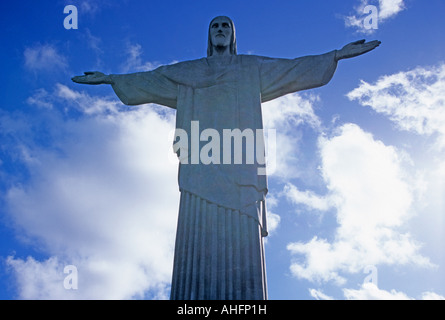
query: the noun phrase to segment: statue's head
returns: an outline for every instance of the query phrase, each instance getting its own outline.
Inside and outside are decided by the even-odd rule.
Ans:
[[[209,27],[207,56],[209,57],[213,55],[214,47],[229,47],[230,54],[235,55],[237,54],[236,38],[235,27],[233,21],[229,18],[225,16],[218,16],[211,21]]]

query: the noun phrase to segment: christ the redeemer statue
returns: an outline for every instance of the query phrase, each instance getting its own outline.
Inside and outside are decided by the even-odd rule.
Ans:
[[[291,59],[281,59],[250,55],[237,55],[234,21],[221,15],[212,20],[209,27],[207,57],[160,67],[152,71],[120,75],[106,75],[100,72],[85,72],[85,75],[72,78],[74,82],[86,84],[110,84],[121,101],[127,105],[154,103],[176,109],[176,128],[193,136],[193,130],[211,129],[222,137],[224,130],[252,130],[263,129],[261,109],[261,103],[295,92],[322,86],[328,83],[333,76],[339,60],[355,57],[370,51],[380,45],[379,41],[357,41],[325,54]],[[180,160],[178,180],[181,194],[176,239],[171,292],[171,299],[184,300],[212,300],[267,299],[266,278],[263,237],[267,235],[265,201],[267,190],[267,176],[258,174],[259,162],[229,163],[222,161],[223,154],[211,149],[211,162],[202,163],[190,150],[209,141],[202,137],[197,141],[187,141],[187,147],[177,151]],[[261,137],[256,145],[257,149],[263,149]]]

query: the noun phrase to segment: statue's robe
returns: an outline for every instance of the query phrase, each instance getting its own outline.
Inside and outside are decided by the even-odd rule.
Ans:
[[[263,129],[261,107],[262,103],[290,93],[321,86],[329,82],[336,69],[335,50],[322,55],[310,56],[293,59],[279,59],[248,55],[204,58],[160,67],[152,71],[121,75],[112,75],[114,91],[124,104],[131,105],[154,103],[177,109],[176,128],[184,130],[188,136],[187,147],[176,151],[180,159],[178,180],[181,196],[177,230],[171,293],[171,299],[267,299],[263,236],[267,235],[265,200],[267,189],[267,176],[258,172],[265,162],[255,160],[253,164],[247,162],[244,153],[242,164],[235,164],[233,151],[230,164],[224,164],[223,157],[224,150],[223,129],[257,130]],[[192,127],[192,121],[199,121],[199,130],[212,129],[219,133],[221,150],[219,161],[204,165],[199,158],[199,150],[210,141],[198,141]],[[261,154],[264,142],[263,137],[256,135],[255,152]]]

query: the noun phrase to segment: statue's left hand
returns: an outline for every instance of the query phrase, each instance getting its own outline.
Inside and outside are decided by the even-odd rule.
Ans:
[[[91,71],[87,72],[84,72],[84,76],[76,76],[72,78],[72,81],[77,83],[84,84],[96,85],[101,84],[113,84],[113,83],[110,76],[97,71]]]
[[[381,43],[380,41],[376,40],[368,42],[364,40],[359,40],[346,45],[342,49],[337,51],[336,55],[336,59],[338,62],[338,60],[350,58],[358,56],[373,50],[378,47]]]

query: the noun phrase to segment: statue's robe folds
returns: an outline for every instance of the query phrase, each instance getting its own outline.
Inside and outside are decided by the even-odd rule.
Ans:
[[[267,176],[259,173],[265,162],[256,160],[252,163],[246,163],[245,154],[241,164],[235,164],[233,151],[229,163],[223,161],[224,146],[223,139],[223,129],[257,130],[263,129],[261,103],[274,99],[289,93],[321,86],[329,82],[336,69],[335,51],[321,55],[301,57],[296,59],[277,59],[250,55],[204,58],[160,67],[152,71],[123,75],[112,75],[114,91],[124,104],[131,105],[154,103],[177,109],[176,128],[184,130],[188,135],[187,148],[177,151],[180,160],[178,177],[181,196],[177,230],[171,294],[171,299],[267,299],[265,263],[262,237],[267,235],[265,204],[267,189]],[[212,139],[204,137],[200,140],[192,125],[192,121],[198,121],[200,133],[207,128],[219,133],[221,150],[219,161],[204,165],[199,158],[199,150]],[[263,137],[256,135],[255,153],[262,151]]]

